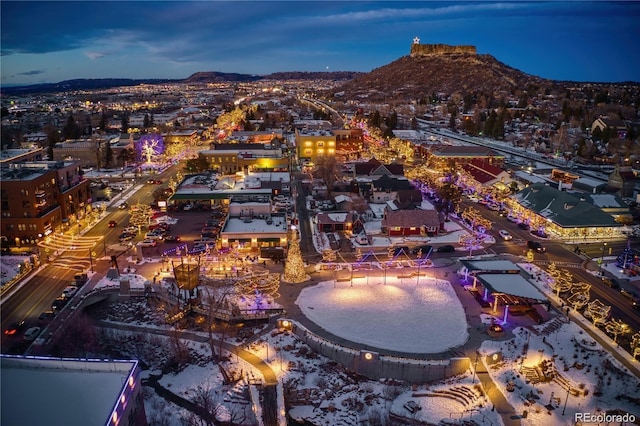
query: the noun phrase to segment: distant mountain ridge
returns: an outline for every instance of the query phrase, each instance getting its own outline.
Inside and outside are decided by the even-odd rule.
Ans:
[[[105,89],[114,87],[127,86],[133,86],[141,84],[162,84],[180,81],[181,80],[161,79],[138,79],[105,78],[101,79],[79,79],[67,80],[56,83],[44,83],[32,85],[4,87],[0,88],[0,92],[4,95],[23,95],[37,93],[47,93],[68,91]]]
[[[507,65],[488,54],[477,54],[475,46],[452,46],[439,44],[425,45],[414,42],[409,54],[367,73],[351,71],[311,72],[278,72],[266,75],[214,72],[197,72],[184,79],[77,79],[53,83],[24,86],[2,87],[0,91],[3,95],[21,95],[41,93],[98,89],[145,84],[159,84],[172,83],[199,84],[233,82],[253,82],[263,80],[330,80],[346,82],[335,90],[345,97],[353,99],[366,98],[372,101],[386,99],[415,99],[437,92],[451,93],[458,92],[476,92],[480,91],[490,93],[525,88],[530,84],[552,88],[557,88],[564,82],[546,79],[528,74]]]
[[[141,84],[162,84],[171,83],[200,84],[230,82],[252,82],[262,80],[314,80],[318,79],[333,80],[349,80],[365,73],[348,71],[326,72],[278,72],[263,76],[246,74],[215,72],[197,72],[184,79],[113,79],[109,78],[101,79],[81,79],[67,80],[56,83],[48,83],[20,86],[1,87],[0,92],[4,95],[24,95],[36,93],[46,93],[70,91],[104,89],[125,86],[133,86]]]

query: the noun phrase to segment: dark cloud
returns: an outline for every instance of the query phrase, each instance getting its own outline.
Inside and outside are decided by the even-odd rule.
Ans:
[[[186,70],[217,70],[231,72],[264,73],[289,70],[319,70],[340,65],[343,70],[367,71],[407,54],[413,36],[419,36],[426,43],[474,44],[484,53],[499,55],[499,59],[533,74],[549,52],[562,50],[554,36],[570,42],[575,53],[606,51],[608,56],[622,56],[615,50],[629,49],[640,37],[640,2],[556,2],[518,1],[496,2],[306,1],[12,1],[1,0],[0,5],[1,55],[9,58],[14,55],[12,75],[26,68],[49,67],[48,63],[31,63],[20,70],[18,53],[44,54],[80,50],[77,58],[128,72],[132,57],[139,64],[166,64],[153,69],[157,72],[182,72]],[[557,62],[551,66],[574,73],[574,67]],[[517,53],[539,51],[538,57]],[[598,44],[598,50],[589,47]]]
[[[19,73],[16,75],[27,76],[32,76],[41,74],[45,73],[45,70],[43,69],[41,70],[33,70],[25,72]]]

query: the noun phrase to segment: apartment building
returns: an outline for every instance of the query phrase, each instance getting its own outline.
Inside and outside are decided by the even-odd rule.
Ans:
[[[2,220],[0,231],[2,236],[15,246],[32,245],[45,236],[53,232],[64,223],[72,224],[83,218],[90,208],[90,192],[89,181],[82,176],[79,161],[32,161],[3,164],[0,173],[2,184],[0,191],[0,208]]]

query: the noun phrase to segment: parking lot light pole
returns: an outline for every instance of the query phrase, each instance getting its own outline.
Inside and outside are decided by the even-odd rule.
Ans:
[[[605,251],[607,244],[605,241],[603,244],[602,250],[599,267],[599,275],[601,276],[603,275],[602,268],[603,260]]]

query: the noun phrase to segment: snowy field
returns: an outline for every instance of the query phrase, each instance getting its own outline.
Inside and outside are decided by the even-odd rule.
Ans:
[[[574,425],[574,413],[602,414],[615,411],[632,414],[640,419],[640,379],[632,374],[577,325],[573,323],[562,323],[556,322],[530,328],[531,332],[523,328],[514,329],[515,338],[505,341],[483,341],[480,351],[490,363],[487,367],[488,372],[501,392],[518,413],[528,412],[527,418],[522,420],[523,425],[537,426],[542,424],[563,425]],[[491,363],[494,354],[499,354],[496,362]],[[611,422],[608,424],[621,424],[621,422]],[[543,378],[543,372],[547,372],[547,377]]]
[[[377,348],[393,350],[410,353],[438,353],[463,344],[469,339],[468,327],[464,310],[450,283],[446,281],[421,276],[419,286],[416,278],[400,279],[393,277],[387,277],[385,285],[382,277],[356,278],[352,287],[349,282],[322,282],[315,286],[303,289],[296,302],[307,317],[324,329],[340,337]]]

